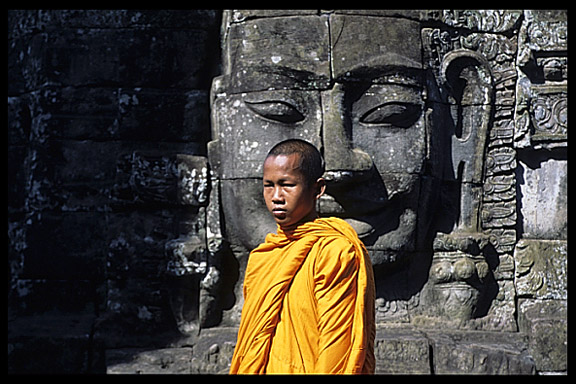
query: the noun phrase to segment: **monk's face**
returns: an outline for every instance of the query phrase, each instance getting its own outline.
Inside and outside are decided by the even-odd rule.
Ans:
[[[294,228],[300,223],[307,221],[312,220],[316,217],[316,201],[320,196],[322,192],[319,182],[309,185],[299,168],[300,159],[298,154],[271,156],[264,161],[263,176],[263,195],[268,210],[272,215],[277,224],[284,230],[289,230]]]

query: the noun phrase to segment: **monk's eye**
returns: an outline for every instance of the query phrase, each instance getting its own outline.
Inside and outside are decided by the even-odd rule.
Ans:
[[[381,126],[387,126],[405,128],[412,126],[419,118],[421,114],[421,107],[419,104],[405,103],[386,103],[379,106],[368,111],[360,118],[360,122],[368,125]]]
[[[289,124],[296,123],[304,119],[304,115],[294,106],[284,101],[273,101],[253,102],[245,101],[245,103],[250,110],[260,116],[270,120]]]

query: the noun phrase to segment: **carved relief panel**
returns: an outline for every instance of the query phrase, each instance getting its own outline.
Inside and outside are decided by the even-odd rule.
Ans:
[[[294,16],[288,11],[231,11],[223,20],[223,75],[214,80],[212,92],[213,141],[209,145],[209,159],[220,181],[224,226],[242,272],[248,252],[276,227],[264,208],[260,190],[261,165],[270,146],[291,136],[306,139],[320,148],[326,160],[327,195],[319,201],[320,214],[341,216],[354,226],[369,249],[377,275],[381,321],[390,316],[408,321],[411,312],[429,315],[427,308],[442,306],[448,296],[431,294],[421,301],[421,287],[457,290],[456,283],[468,289],[470,278],[493,280],[499,254],[509,251],[515,222],[512,135],[509,127],[513,102],[515,40],[489,32],[501,32],[513,27],[520,14],[494,13],[465,16],[466,34],[451,26],[461,27],[462,15],[421,11],[330,11]],[[455,280],[437,279],[434,287],[417,265],[445,265],[455,263]],[[392,287],[390,283],[397,273],[411,282]],[[475,286],[470,293],[475,308],[483,290]],[[445,21],[446,28],[426,28],[428,21]],[[461,310],[466,321],[477,315],[472,309]],[[486,260],[483,251],[489,244],[493,250],[492,260]],[[497,114],[497,131],[491,130]],[[241,292],[236,288],[239,309]],[[484,316],[491,304],[484,303]],[[394,306],[397,316],[388,312]]]
[[[204,295],[197,306],[209,305],[217,324],[237,325],[242,305],[241,283],[249,252],[276,228],[264,206],[261,191],[262,162],[272,145],[287,138],[302,138],[319,147],[326,161],[327,194],[317,203],[321,215],[342,217],[356,229],[369,251],[375,269],[377,289],[377,322],[411,322],[426,326],[450,323],[461,328],[516,331],[514,272],[518,222],[516,189],[517,147],[530,143],[562,143],[567,133],[565,80],[568,76],[565,58],[535,57],[544,78],[556,81],[552,84],[534,85],[516,64],[529,61],[525,49],[549,49],[550,44],[562,47],[562,34],[553,42],[543,41],[533,25],[522,20],[523,11],[225,11],[222,26],[223,71],[211,84],[212,140],[208,146],[213,194],[220,194],[208,204],[219,251],[204,257],[206,269],[200,272]],[[200,314],[199,324],[215,322]],[[518,50],[519,42],[530,42]]]

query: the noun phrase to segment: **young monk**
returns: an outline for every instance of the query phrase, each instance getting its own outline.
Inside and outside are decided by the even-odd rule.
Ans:
[[[281,142],[271,149],[264,162],[263,183],[263,195],[268,209],[277,223],[277,234],[268,234],[264,242],[250,253],[244,280],[244,302],[238,336],[230,370],[232,374],[297,373],[331,373],[368,374],[374,372],[374,347],[375,327],[374,310],[375,290],[371,262],[364,246],[353,229],[343,220],[336,218],[319,218],[316,209],[316,202],[325,191],[326,185],[322,175],[324,171],[323,160],[318,150],[308,142],[293,139]]]

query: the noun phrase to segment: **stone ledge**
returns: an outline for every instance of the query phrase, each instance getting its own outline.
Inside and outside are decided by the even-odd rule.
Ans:
[[[376,365],[376,374],[489,374],[514,375],[536,374],[536,369],[533,358],[528,353],[528,336],[519,333],[464,331],[453,331],[423,330],[408,326],[378,326],[375,343]],[[114,374],[154,373],[173,374],[189,373],[212,374],[227,374],[235,344],[236,328],[204,330],[198,338],[192,337],[186,338],[162,348],[152,350],[131,348],[106,350],[107,373]]]

